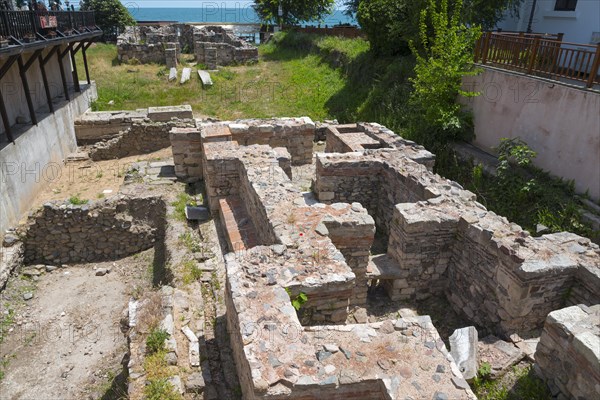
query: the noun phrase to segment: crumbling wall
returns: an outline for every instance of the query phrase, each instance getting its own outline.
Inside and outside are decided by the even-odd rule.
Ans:
[[[126,157],[133,155],[144,154],[150,153],[171,146],[170,132],[173,127],[186,128],[191,128],[195,127],[195,121],[190,119],[186,120],[179,120],[175,119],[168,122],[153,122],[148,120],[138,121],[134,121],[130,128],[122,132],[117,136],[105,142],[98,142],[89,148],[89,156],[93,161],[114,159]]]
[[[219,65],[227,65],[249,63],[258,61],[258,49],[254,46],[235,36],[232,31],[218,26],[206,26],[202,27],[179,23],[166,26],[139,26],[129,27],[118,37],[117,42],[118,59],[122,62],[129,62],[134,58],[143,64],[148,63],[156,63],[165,64],[169,67],[176,67],[177,57],[180,53],[194,53],[198,62],[207,65],[209,69],[214,69]]]
[[[427,165],[431,157],[405,143],[398,143],[391,147],[342,153],[317,154],[315,190],[320,201],[355,201],[363,204],[376,221],[378,230],[389,237],[387,258],[374,260],[368,276],[381,281],[392,299],[418,299],[445,294],[455,309],[476,323],[502,334],[530,331],[541,327],[548,312],[564,306],[569,298],[591,304],[597,301],[600,288],[599,248],[588,240],[572,234],[557,234],[535,239],[520,228],[475,202],[475,195],[456,184],[430,172]],[[357,136],[357,143],[366,141]]]
[[[559,398],[588,399],[596,398],[600,389],[600,326],[598,322],[600,318],[600,305],[589,307],[579,305],[553,311],[547,317],[535,354],[536,365],[535,366],[536,372],[544,378],[554,396]]]
[[[119,197],[82,205],[74,205],[67,203],[47,203],[29,217],[27,225],[22,233],[25,248],[24,261],[29,264],[50,264],[57,265],[80,262],[90,262],[112,260],[131,255],[154,246],[155,242],[162,239],[163,228],[166,209],[164,201],[157,197],[131,198]]]
[[[185,128],[175,127],[170,130],[169,140],[172,148],[176,177],[185,182],[194,182],[203,179],[202,160],[202,148],[200,132],[198,128]]]

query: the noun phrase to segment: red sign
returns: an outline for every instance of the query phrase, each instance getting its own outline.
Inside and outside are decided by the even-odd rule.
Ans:
[[[57,20],[56,16],[41,16],[40,18],[40,22],[41,28],[45,29],[48,28],[56,28],[57,26]]]

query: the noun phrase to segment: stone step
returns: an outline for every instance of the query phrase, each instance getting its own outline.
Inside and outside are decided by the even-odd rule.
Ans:
[[[368,279],[399,279],[403,278],[399,264],[387,254],[383,254],[379,255],[371,256],[367,267],[367,271],[366,275]]]

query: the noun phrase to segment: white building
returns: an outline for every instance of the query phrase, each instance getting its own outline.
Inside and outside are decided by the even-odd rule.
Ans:
[[[582,44],[595,44],[600,43],[600,0],[525,0],[521,6],[518,19],[509,15],[496,26],[504,31],[512,31],[527,32],[531,18],[531,31],[535,33],[548,33],[553,34],[564,33],[563,41]],[[533,18],[531,16],[533,9]]]

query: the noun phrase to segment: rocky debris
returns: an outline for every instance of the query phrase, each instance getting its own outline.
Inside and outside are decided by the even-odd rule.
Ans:
[[[169,74],[168,81],[176,81],[178,76],[178,73],[177,68],[173,67],[171,68],[170,69]]]
[[[198,74],[200,79],[201,79],[203,86],[207,86],[209,87],[213,85],[213,82],[210,75],[208,71],[202,70],[198,70]]]
[[[189,81],[191,77],[191,72],[192,72],[191,68],[184,68],[182,72],[180,83],[181,84],[183,84]]]
[[[209,210],[205,207],[195,206],[186,206],[185,209],[185,215],[188,220],[198,221],[202,221],[206,220],[210,218],[210,214]]]
[[[106,268],[100,268],[95,271],[95,276],[103,276],[107,274],[108,273],[110,273],[110,269]]]
[[[201,394],[204,390],[205,386],[205,382],[201,372],[195,372],[190,374],[186,380],[185,386],[186,392],[191,393]]]
[[[472,326],[455,330],[449,339],[450,343],[451,351],[450,351],[463,376],[467,380],[472,380],[477,376],[478,366],[478,333],[475,327]]]
[[[33,297],[34,296],[33,293],[29,292],[23,294],[23,299],[26,301],[31,300]]]
[[[519,362],[525,357],[525,353],[511,343],[504,341],[493,335],[489,335],[480,340],[478,344],[478,352],[480,365],[483,363],[489,363],[491,367],[491,372],[490,377],[493,379],[497,379],[501,377],[512,368],[511,367]]]
[[[11,247],[20,241],[17,235],[11,233],[7,233],[4,237],[2,244],[3,247]]]

